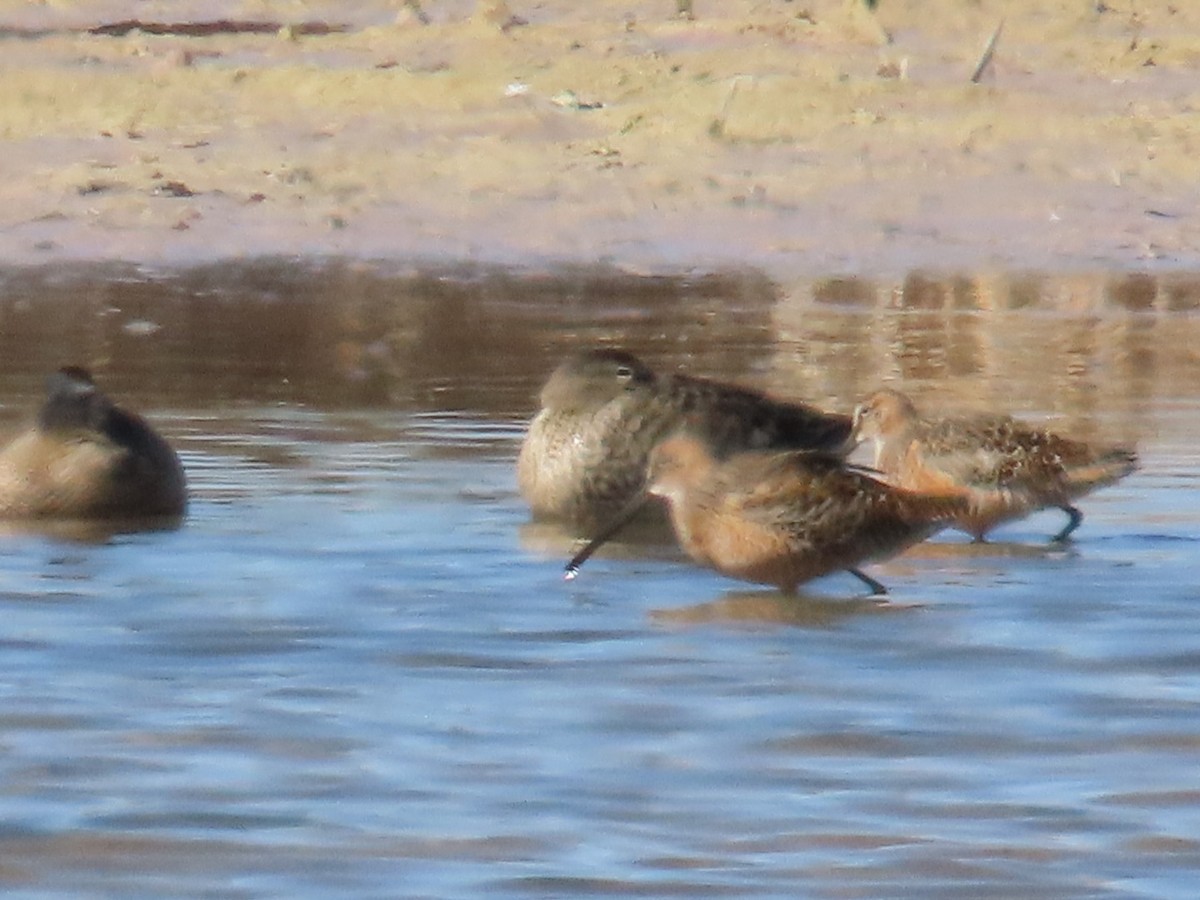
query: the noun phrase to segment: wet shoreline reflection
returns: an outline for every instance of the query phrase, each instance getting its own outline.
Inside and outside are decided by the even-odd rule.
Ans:
[[[1200,308],[1200,275],[1149,275],[937,277],[916,273],[894,282],[842,277],[780,286],[753,272],[646,278],[601,268],[535,274],[472,268],[397,272],[353,262],[302,263],[281,258],[157,273],[124,266],[8,270],[0,275],[0,386],[6,399],[35,394],[41,377],[67,360],[89,367],[117,394],[136,392],[142,405],[213,407],[254,401],[306,403],[321,408],[390,408],[469,411],[520,419],[532,409],[534,391],[564,355],[583,346],[622,346],[656,367],[743,381],[845,410],[884,380],[907,386],[919,403],[926,396],[960,408],[996,406],[1065,417],[1091,433],[1097,417],[1112,419],[1121,439],[1147,426],[1143,411],[1148,397],[1189,396],[1199,374],[1193,312]]]

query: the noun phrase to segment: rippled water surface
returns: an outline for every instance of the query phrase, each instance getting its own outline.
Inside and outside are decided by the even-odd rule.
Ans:
[[[611,273],[392,272],[335,263],[307,268],[269,262],[172,273],[111,269],[13,272],[0,278],[0,420],[14,427],[36,406],[43,374],[66,361],[89,365],[110,394],[144,411],[180,449],[193,491],[190,515],[179,531],[75,537],[13,530],[0,541],[0,886],[7,896],[235,897],[1192,897],[1200,880],[1200,550],[1196,441],[1200,433],[1200,281],[1180,276],[948,278],[914,275],[894,283],[833,279],[781,286],[747,273],[679,279],[642,279]],[[790,599],[695,568],[668,551],[617,547],[568,585],[559,579],[571,537],[527,523],[512,465],[539,383],[567,351],[598,344],[627,346],[658,367],[731,378],[843,410],[881,381],[902,385],[930,409],[1000,408],[1089,439],[1137,442],[1145,465],[1127,481],[1083,501],[1086,520],[1069,548],[1046,546],[1062,517],[1050,512],[1003,528],[985,548],[950,533],[872,571],[892,589],[886,601],[865,598],[853,577],[830,576]]]

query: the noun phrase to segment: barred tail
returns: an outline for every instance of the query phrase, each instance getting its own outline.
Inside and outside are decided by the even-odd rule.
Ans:
[[[967,493],[960,494],[936,494],[918,495],[921,517],[938,528],[950,525],[971,511],[972,501]]]
[[[1080,496],[1100,487],[1114,483],[1127,476],[1137,468],[1139,463],[1138,456],[1135,450],[1126,448],[1115,448],[1098,454],[1094,459],[1082,464],[1072,466],[1065,472],[1068,491],[1071,496]]]

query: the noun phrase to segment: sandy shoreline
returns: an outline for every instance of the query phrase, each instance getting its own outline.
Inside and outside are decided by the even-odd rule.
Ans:
[[[402,3],[357,5],[351,18],[330,3],[266,4],[228,3],[64,5],[0,2],[5,47],[0,122],[9,176],[0,187],[0,262],[17,265],[116,259],[163,265],[272,254],[543,265],[606,262],[641,272],[750,266],[782,279],[815,273],[887,274],[922,268],[945,270],[1168,270],[1200,267],[1198,148],[1200,141],[1200,8],[1066,3],[880,2],[876,17],[854,1],[697,4],[695,21],[673,19],[674,4],[600,2],[582,13],[566,2],[502,6],[464,2],[424,5],[431,24],[421,24]],[[279,21],[292,26],[275,33],[91,34],[87,29],[135,17],[146,23]],[[981,85],[967,79],[1002,12],[1007,16],[994,61]],[[312,22],[345,30],[303,35]]]

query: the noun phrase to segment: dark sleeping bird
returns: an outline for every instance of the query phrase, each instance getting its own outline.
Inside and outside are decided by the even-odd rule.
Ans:
[[[651,449],[687,421],[691,430],[702,438],[719,458],[744,450],[807,449],[842,455],[850,451],[851,417],[773,398],[752,389],[681,374],[658,375],[632,354],[607,349],[583,351],[567,359],[553,372],[540,393],[541,409],[529,426],[518,460],[518,484],[536,519],[557,519],[588,530],[608,521],[643,489]]]
[[[0,451],[0,519],[103,519],[184,515],[187,502],[185,476],[175,451],[139,415],[119,408],[98,389],[89,373],[78,367],[64,367],[46,381],[46,397],[34,423]]]

